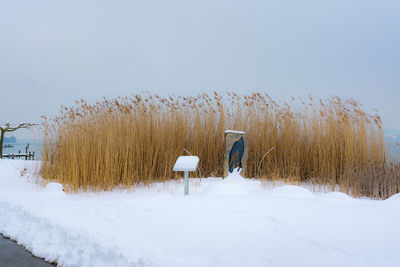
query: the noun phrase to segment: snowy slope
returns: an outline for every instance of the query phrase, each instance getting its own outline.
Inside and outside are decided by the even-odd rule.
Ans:
[[[16,240],[36,255],[65,266],[357,266],[400,266],[400,256],[398,252],[400,234],[400,194],[384,201],[351,198],[341,193],[314,194],[298,186],[290,185],[269,189],[254,180],[244,179],[237,175],[226,178],[190,179],[190,196],[183,196],[183,183],[171,182],[137,190],[133,192],[87,193],[67,196],[58,184],[50,184],[45,188],[38,187],[30,178],[20,176],[20,170],[32,162],[0,160],[0,232]]]

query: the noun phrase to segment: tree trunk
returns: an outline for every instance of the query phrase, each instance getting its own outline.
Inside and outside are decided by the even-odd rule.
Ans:
[[[3,142],[4,138],[5,130],[1,129],[0,140],[0,159],[2,159],[3,155],[2,156],[3,150]]]

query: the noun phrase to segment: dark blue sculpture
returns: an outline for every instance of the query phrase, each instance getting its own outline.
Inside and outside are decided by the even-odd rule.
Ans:
[[[242,162],[241,162],[244,152],[244,141],[242,136],[239,140],[234,143],[229,154],[229,172],[232,173],[235,167],[238,163],[239,171],[242,167]]]

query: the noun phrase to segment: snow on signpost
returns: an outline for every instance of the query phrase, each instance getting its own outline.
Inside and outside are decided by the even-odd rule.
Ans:
[[[184,180],[185,186],[185,195],[189,195],[189,187],[188,172],[191,171],[196,171],[198,164],[200,160],[197,156],[180,156],[176,161],[174,167],[173,166],[173,171],[184,171],[185,177],[185,182]]]

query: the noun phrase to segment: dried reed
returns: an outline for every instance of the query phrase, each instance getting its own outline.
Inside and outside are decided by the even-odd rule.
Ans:
[[[400,191],[400,163],[390,161],[385,148],[381,118],[377,115],[370,115],[363,111],[360,104],[352,99],[344,101],[337,97],[332,97],[325,101],[310,99],[279,104],[266,94],[255,93],[243,96],[233,93],[208,95],[204,94],[194,97],[172,97],[164,98],[147,93],[143,95],[105,100],[92,105],[83,100],[77,101],[74,107],[62,107],[60,115],[53,119],[44,118],[45,138],[41,173],[44,178],[57,181],[67,185],[70,191],[85,190],[110,190],[118,186],[133,188],[138,185],[178,178],[172,169],[176,157],[184,153],[183,147],[201,158],[200,166],[203,177],[221,176],[224,144],[223,138],[225,129],[245,130],[249,135],[247,176],[256,178],[258,167],[261,179],[283,180],[321,184],[330,190],[338,187],[341,191],[357,196],[368,196],[376,198],[385,198]],[[259,166],[261,158],[270,147],[275,148]]]

